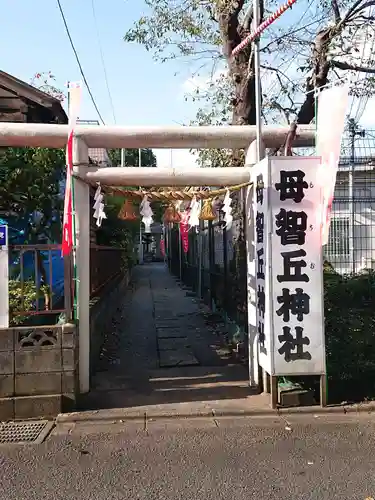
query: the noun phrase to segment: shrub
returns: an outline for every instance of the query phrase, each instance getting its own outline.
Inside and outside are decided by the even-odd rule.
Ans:
[[[40,286],[38,291],[36,287],[35,282],[31,280],[26,281],[22,284],[20,281],[14,280],[9,280],[9,311],[10,325],[19,325],[24,323],[32,316],[28,315],[20,315],[16,313],[34,311],[37,300],[44,298],[50,294],[49,286],[45,285]]]
[[[347,399],[356,400],[375,396],[375,273],[371,271],[352,276],[340,276],[331,270],[325,269],[324,273],[325,295],[325,328],[326,340],[327,368],[330,384],[331,399]]]

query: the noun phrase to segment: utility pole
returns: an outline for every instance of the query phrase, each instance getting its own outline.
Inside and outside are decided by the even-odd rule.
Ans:
[[[257,156],[256,159],[258,163],[263,158],[262,150],[262,132],[261,121],[262,115],[261,111],[262,103],[261,89],[260,68],[260,37],[258,36],[254,41],[254,66],[255,88],[255,96],[256,118],[256,152]],[[253,29],[255,30],[259,27],[260,13],[260,9],[259,0],[253,0]],[[250,55],[248,70],[251,71],[251,57]]]
[[[358,125],[352,117],[349,121],[350,149],[351,149],[349,170],[348,177],[348,188],[349,210],[349,254],[351,261],[351,270],[354,275],[356,271],[355,249],[354,240],[355,214],[355,181],[354,177],[355,165],[355,141],[356,137],[365,137],[365,131],[359,129]]]

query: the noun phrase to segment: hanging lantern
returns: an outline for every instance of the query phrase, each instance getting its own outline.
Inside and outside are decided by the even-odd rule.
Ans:
[[[179,223],[181,220],[181,216],[178,211],[177,211],[175,206],[171,205],[165,210],[164,217],[164,221],[167,223]]]
[[[203,206],[200,213],[199,219],[202,220],[212,221],[216,219],[218,217],[217,216],[214,212],[212,206],[212,201],[208,199],[204,201]]]
[[[118,216],[119,219],[127,221],[134,221],[138,219],[137,215],[135,214],[132,202],[128,200],[126,200],[119,213]]]

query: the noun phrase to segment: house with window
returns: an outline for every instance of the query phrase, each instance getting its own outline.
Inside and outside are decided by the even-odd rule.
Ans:
[[[373,160],[370,156],[355,157],[353,162],[342,157],[338,171],[331,217],[331,222],[328,243],[324,250],[325,259],[329,261],[337,272],[341,274],[356,273],[369,269],[375,270],[375,139]]]

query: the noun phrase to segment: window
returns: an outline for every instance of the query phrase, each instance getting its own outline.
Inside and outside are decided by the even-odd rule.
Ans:
[[[327,248],[327,254],[332,255],[345,256],[349,256],[349,227],[350,221],[348,217],[342,218],[338,218],[332,217],[330,225],[328,241]]]

